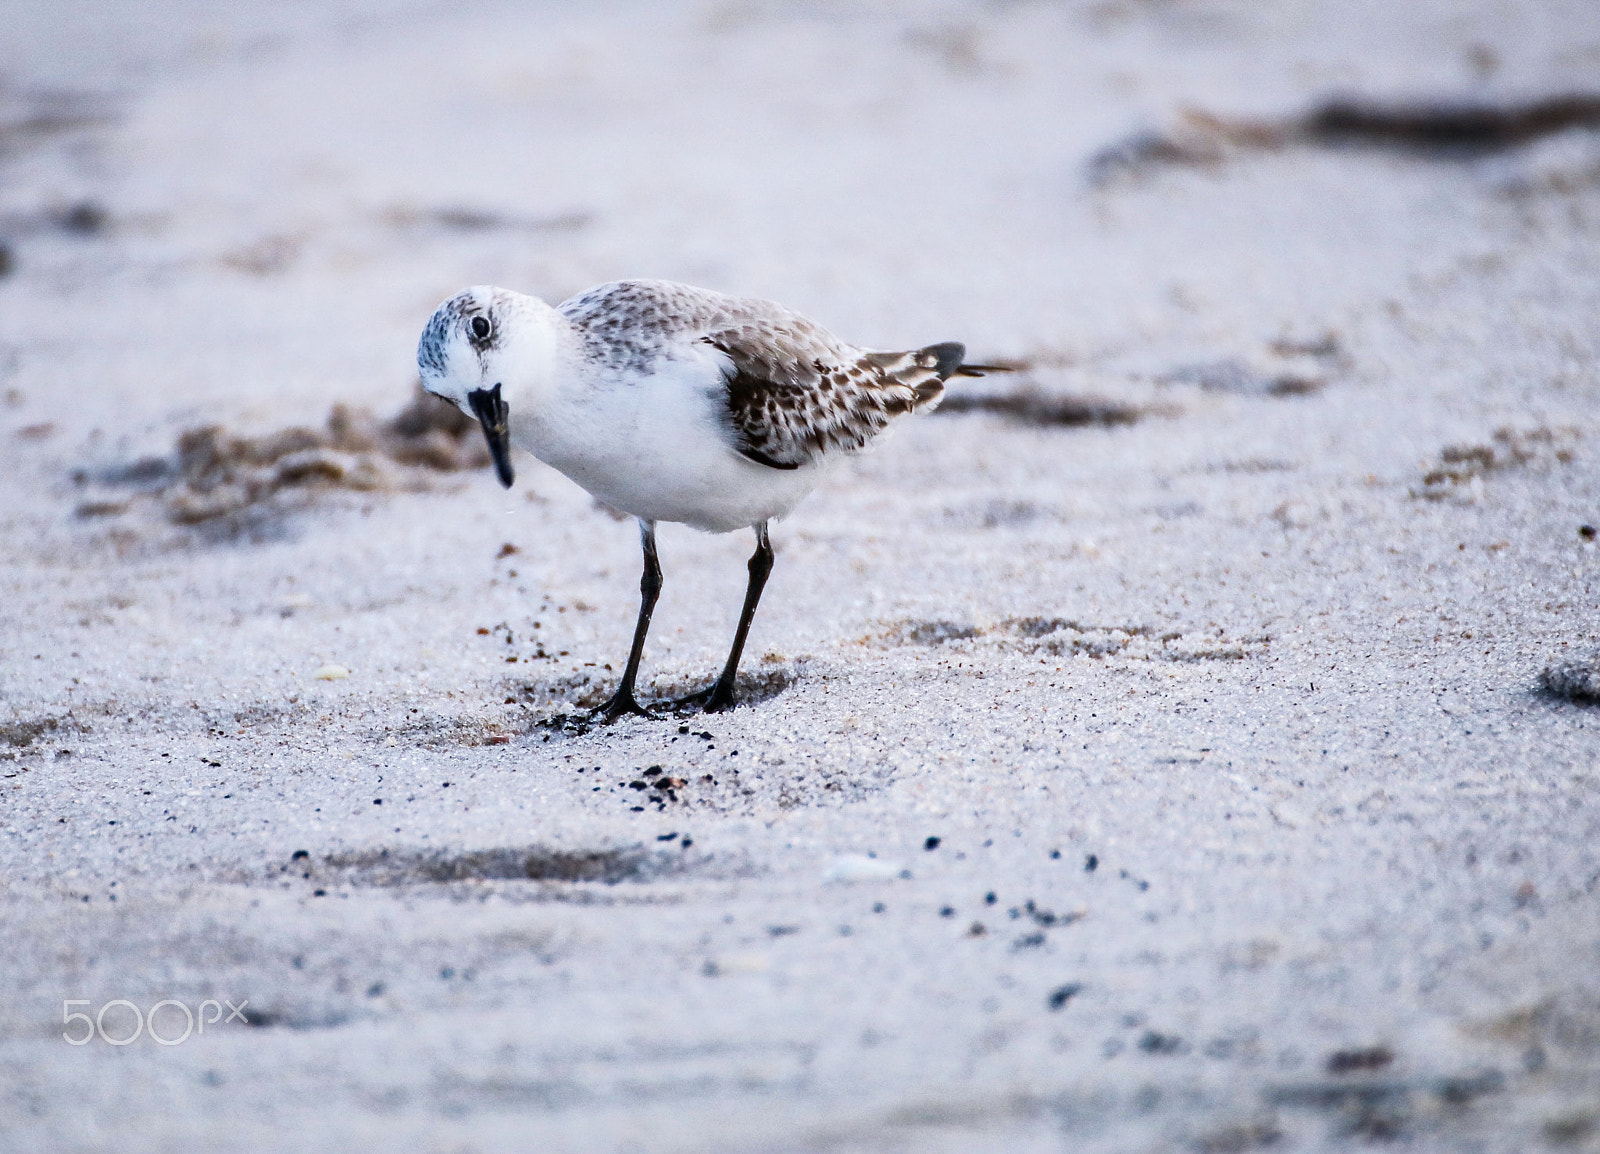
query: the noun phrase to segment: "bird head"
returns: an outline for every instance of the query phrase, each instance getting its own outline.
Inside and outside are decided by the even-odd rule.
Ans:
[[[475,286],[459,293],[439,305],[423,330],[416,357],[423,389],[454,404],[481,423],[499,480],[508,489],[515,478],[510,459],[510,406],[518,391],[542,376],[537,370],[552,346],[547,322],[552,310],[534,298],[490,286]]]

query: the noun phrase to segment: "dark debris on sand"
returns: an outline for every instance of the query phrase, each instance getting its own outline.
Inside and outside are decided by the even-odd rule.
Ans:
[[[132,497],[110,500],[103,496],[86,498],[77,506],[80,517],[116,516],[154,500],[174,524],[195,525],[233,517],[265,503],[286,490],[341,489],[365,492],[424,487],[424,471],[451,472],[488,466],[490,457],[474,422],[453,406],[418,389],[410,403],[387,422],[340,403],[332,408],[324,428],[292,427],[259,436],[234,435],[218,424],[182,432],[171,456],[144,458],[91,475],[84,471],[74,476],[80,483],[136,491]]]
[[[1526,430],[1503,427],[1495,432],[1488,443],[1450,445],[1441,450],[1438,464],[1424,475],[1421,488],[1412,490],[1412,496],[1434,501],[1465,497],[1470,500],[1475,492],[1472,483],[1488,474],[1514,468],[1569,464],[1573,458],[1573,449],[1578,437],[1577,431],[1569,428],[1553,429],[1542,427]]]
[[[1541,688],[1552,696],[1585,703],[1600,703],[1600,657],[1586,662],[1576,662],[1550,666],[1543,670],[1539,679]]]
[[[1091,183],[1102,187],[1164,167],[1213,167],[1236,153],[1277,151],[1293,146],[1332,148],[1386,148],[1425,158],[1468,159],[1524,145],[1546,136],[1574,128],[1600,128],[1600,93],[1566,93],[1520,102],[1444,99],[1390,102],[1361,97],[1331,97],[1300,114],[1268,119],[1230,118],[1192,109],[1185,113],[1181,124],[1170,131],[1140,132],[1095,154],[1087,166]]]
[[[1149,415],[1169,415],[1166,410],[1156,411],[1149,408],[1100,398],[1053,394],[1025,385],[1009,392],[947,396],[935,412],[947,415],[974,413],[989,413],[1005,417],[1022,424],[1044,427],[1080,427],[1130,425]]]
[[[330,855],[318,863],[307,863],[315,880],[353,885],[392,886],[484,880],[515,880],[616,883],[626,881],[646,881],[684,869],[682,855],[635,846],[573,849],[536,845],[459,851],[407,848],[381,849]],[[292,863],[283,872],[295,872]]]

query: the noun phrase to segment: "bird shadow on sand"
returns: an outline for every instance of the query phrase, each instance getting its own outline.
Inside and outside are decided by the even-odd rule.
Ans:
[[[598,680],[588,675],[574,675],[564,678],[522,685],[511,695],[519,701],[549,710],[533,722],[533,730],[581,735],[606,725],[593,713],[615,693],[617,681],[610,677]],[[644,720],[674,721],[701,714],[700,706],[683,701],[709,686],[711,674],[663,676],[641,689],[640,698],[650,716]],[[780,696],[805,676],[805,661],[783,661],[741,671],[737,681],[735,710],[762,705]]]

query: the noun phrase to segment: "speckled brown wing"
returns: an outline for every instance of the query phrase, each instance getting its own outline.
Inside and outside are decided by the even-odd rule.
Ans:
[[[837,343],[822,330],[798,317],[782,324],[755,319],[701,338],[727,358],[727,413],[738,451],[753,461],[776,469],[794,469],[831,450],[848,452],[861,448],[898,415],[935,407],[943,395],[943,380],[959,369],[964,348],[953,342],[908,352],[886,353],[865,352]]]
[[[815,323],[773,302],[736,298],[670,281],[636,280],[602,284],[557,306],[584,340],[589,361],[616,375],[641,374],[682,344],[700,341],[725,357],[726,425],[735,450],[752,460],[775,469],[795,469],[826,452],[858,450],[898,415],[938,405],[946,377],[970,370],[961,364],[964,348],[954,341],[908,352],[876,353],[845,345]]]

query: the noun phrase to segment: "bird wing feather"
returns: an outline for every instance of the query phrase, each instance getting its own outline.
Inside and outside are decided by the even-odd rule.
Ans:
[[[796,469],[830,451],[853,451],[865,445],[897,416],[939,404],[947,377],[962,372],[963,345],[952,342],[904,352],[869,352],[842,343],[818,325],[774,302],[730,297],[690,286],[658,281],[628,281],[599,286],[558,306],[588,340],[596,360],[618,370],[640,370],[687,342],[699,342],[716,351],[725,387],[725,426],[733,448],[748,459],[775,469]]]
[[[896,417],[920,409],[932,409],[941,399],[952,348],[941,346],[909,352],[889,353],[867,352],[841,344],[811,322],[792,316],[780,319],[755,318],[705,334],[701,339],[725,357],[726,415],[739,453],[770,468],[795,469],[830,451],[852,452],[864,446]],[[953,346],[954,365],[960,364],[960,345]]]

